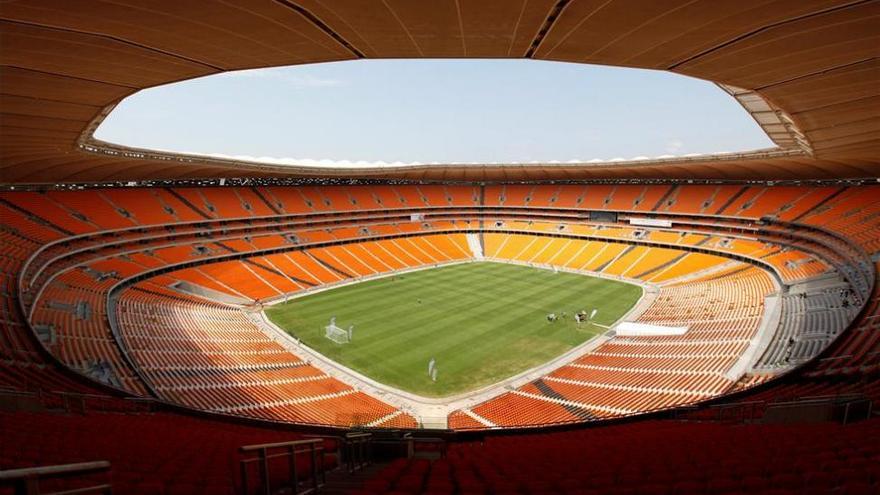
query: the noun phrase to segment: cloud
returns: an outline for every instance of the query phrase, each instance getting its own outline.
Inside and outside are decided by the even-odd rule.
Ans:
[[[684,147],[684,143],[678,139],[674,139],[667,142],[665,149],[666,152],[674,154],[680,151]]]
[[[238,79],[252,79],[273,80],[299,89],[320,88],[339,87],[345,85],[345,81],[338,79],[322,77],[308,74],[291,74],[281,70],[275,69],[255,69],[227,72],[222,75],[226,77]]]

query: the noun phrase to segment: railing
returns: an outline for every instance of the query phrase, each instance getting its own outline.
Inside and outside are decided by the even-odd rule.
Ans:
[[[4,388],[0,387],[0,409],[15,411],[62,411],[72,414],[85,414],[89,412],[132,412],[145,413],[155,410],[156,402],[153,398],[137,397],[130,397],[120,398],[107,395],[57,391],[48,391],[44,389],[22,390]]]
[[[44,409],[44,405],[38,392],[5,388],[0,388],[0,410],[19,411],[34,411]]]
[[[357,433],[353,432],[345,435],[343,439],[344,453],[344,461],[348,472],[352,473],[369,465],[372,461],[372,434],[363,432]]]
[[[712,405],[709,409],[714,412],[716,421],[724,421],[745,423],[746,422],[753,422],[760,418],[766,408],[767,404],[765,401],[744,401],[735,403]]]
[[[64,392],[53,392],[61,400],[63,409],[69,413],[85,414],[89,412],[132,412],[143,413],[152,412],[155,408],[155,400],[147,397],[127,397],[123,399],[105,395]]]
[[[109,473],[110,463],[106,461],[91,462],[18,469],[0,471],[0,487],[12,486],[14,495],[84,495],[91,494],[108,495],[112,494],[111,484],[103,483],[47,492],[40,489],[40,480],[63,478],[68,478],[96,473]]]
[[[867,397],[857,394],[847,395],[805,397],[790,401],[769,403],[762,419],[763,422],[816,422],[831,421],[846,424],[870,418],[873,412],[873,401]]]
[[[352,473],[364,468],[372,463],[372,450],[373,434],[366,432],[350,432],[344,435],[305,435],[306,438],[319,438],[333,440],[336,444],[336,457],[340,466],[344,464],[348,473]]]
[[[798,397],[787,400],[765,401],[749,401],[712,405],[707,408],[690,407],[682,408],[671,416],[676,419],[704,421],[718,421],[740,423],[817,422],[833,421],[845,424],[870,418],[874,414],[873,401],[862,394],[847,394],[845,395],[815,396]]]
[[[245,495],[255,494],[266,495],[271,495],[279,488],[287,488],[291,494],[305,494],[317,492],[325,482],[323,439],[315,438],[303,440],[244,446],[239,449],[240,453],[245,456],[240,462],[242,488],[241,493]],[[273,463],[273,459],[286,459],[287,471],[286,476],[273,476],[271,466],[277,467],[280,463]],[[297,465],[297,456],[304,456],[308,458],[310,463],[307,476],[302,476]],[[255,466],[258,472],[259,483],[252,492],[249,473],[251,466]],[[276,481],[280,486],[273,487]]]

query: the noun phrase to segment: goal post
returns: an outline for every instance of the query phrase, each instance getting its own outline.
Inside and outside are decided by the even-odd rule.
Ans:
[[[331,317],[329,324],[325,328],[325,337],[330,340],[338,344],[346,344],[351,342],[353,331],[353,325],[350,325],[348,329],[340,328],[336,323],[336,317]]]

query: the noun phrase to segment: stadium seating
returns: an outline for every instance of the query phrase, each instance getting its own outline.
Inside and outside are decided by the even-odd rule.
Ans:
[[[842,333],[860,305],[821,285],[831,274],[864,272],[859,255],[876,251],[877,210],[866,199],[875,188],[596,185],[576,186],[396,186],[181,188],[3,193],[1,205],[11,250],[5,257],[4,278],[12,289],[22,272],[20,300],[41,343],[66,365],[98,381],[140,395],[149,394],[142,362],[159,367],[196,367],[191,360],[210,357],[210,367],[229,360],[245,367],[255,364],[250,354],[221,345],[213,355],[198,347],[188,354],[162,352],[166,339],[143,339],[142,321],[122,317],[137,304],[149,308],[149,313],[175,315],[163,328],[185,334],[175,345],[193,338],[224,340],[211,332],[209,322],[218,317],[256,335],[266,335],[238,310],[169,288],[183,282],[243,301],[263,301],[321,286],[403,269],[471,258],[463,233],[482,224],[486,257],[641,280],[658,288],[658,296],[638,321],[672,325],[692,323],[687,338],[617,338],[539,381],[499,397],[497,401],[539,403],[529,423],[490,415],[502,426],[575,421],[664,408],[695,402],[766,379],[779,370],[811,359]],[[262,375],[251,369],[225,381],[207,372],[198,386],[225,391],[206,396],[180,395],[174,387],[196,386],[197,381],[170,385],[155,375],[149,379],[165,399],[192,407],[237,413],[245,395],[273,403],[344,393],[345,388],[315,389],[318,379],[293,389],[284,381],[299,379],[285,370]],[[781,322],[753,376],[724,377],[756,335],[764,300],[778,283],[801,285],[816,280],[820,287],[804,295],[786,294],[780,298]],[[672,214],[684,229],[652,229],[576,222],[571,209]],[[11,385],[20,368],[45,365],[30,343],[19,342],[23,324],[14,305],[16,291],[7,290],[6,352],[31,353],[8,366]],[[340,407],[313,412],[281,406],[249,409],[245,413],[300,422],[327,422]],[[413,421],[363,394],[346,393],[330,399],[341,404],[359,403],[370,420]],[[126,290],[113,301],[121,327],[116,335],[107,322],[107,296],[123,280],[154,271],[153,279]],[[449,418],[467,428],[485,408],[515,415],[530,408],[490,407],[491,401]],[[126,353],[130,331],[153,349]],[[856,249],[822,230],[799,234],[811,225],[836,232],[859,245]],[[276,348],[275,354],[252,355],[295,363],[302,360]],[[420,222],[409,219],[412,211],[432,212],[437,216]],[[874,341],[864,324],[854,329],[867,345]],[[756,226],[763,217],[800,223]],[[721,215],[708,224],[700,215]],[[860,358],[875,364],[876,357],[867,353]],[[809,235],[825,236],[823,245]],[[745,260],[762,267],[746,269]],[[745,257],[732,262],[726,255]]]
[[[753,493],[787,495],[802,494],[872,494],[880,490],[880,452],[878,445],[864,442],[863,438],[876,438],[880,431],[880,422],[876,419],[848,426],[830,424],[810,425],[736,425],[671,421],[651,421],[578,431],[486,438],[479,441],[462,441],[451,444],[446,458],[431,462],[421,459],[395,461],[363,485],[360,494],[473,493],[513,494],[517,493],[594,495],[599,494],[724,494]]]
[[[391,1],[247,0],[214,2],[5,0],[0,7],[0,495],[168,495],[297,494],[850,495],[880,495],[880,163],[880,1]],[[517,130],[503,147],[521,162],[369,162],[267,158],[279,147],[232,155],[228,143],[203,153],[184,131],[173,141],[191,153],[148,148],[154,130],[186,126],[158,110],[134,142],[115,142],[110,128],[121,109],[154,88],[217,77],[242,88],[262,69],[406,59],[516,59],[551,64],[623,67],[705,82],[764,138],[758,149],[707,152],[704,132],[681,137],[674,120],[743,138],[721,111],[684,116],[680,100],[712,96],[602,76],[586,86],[647,89],[669,113],[664,123],[639,122],[639,97],[592,107],[568,94],[579,117],[568,126],[581,145],[660,145],[590,160],[550,161],[534,154],[566,137],[531,132],[558,123],[560,104],[538,104],[537,118],[520,111],[560,88],[538,76],[521,95],[498,83],[494,96],[515,97],[502,111]],[[318,67],[323,77],[268,77],[303,95],[357,96],[333,67]],[[455,114],[443,108],[394,138],[408,140]],[[327,135],[345,145],[354,115],[341,111]],[[453,133],[472,141],[484,123],[458,115]],[[198,127],[238,137],[234,125],[258,128],[252,118]],[[301,145],[307,138],[291,126],[264,134]],[[392,374],[427,383],[421,398]],[[612,128],[623,121],[640,124],[617,140]],[[295,116],[298,124],[320,127],[308,110]],[[325,314],[359,330],[324,327]],[[68,477],[71,462],[94,466]],[[380,112],[367,121],[394,120],[393,112]],[[295,457],[292,442],[311,447]],[[449,152],[463,143],[441,139]],[[299,472],[300,485],[283,474]]]
[[[119,331],[132,359],[157,395],[170,401],[199,409],[301,423],[323,424],[416,426],[412,418],[346,385],[311,366],[273,340],[241,311],[215,303],[171,291],[151,283],[143,283],[124,293],[118,304]]]
[[[478,428],[491,424],[502,426],[526,426],[547,423],[560,423],[593,418],[625,415],[695,402],[724,393],[734,382],[723,375],[740,356],[759,327],[764,298],[772,288],[770,280],[764,273],[753,268],[734,267],[732,275],[708,277],[664,286],[653,303],[639,318],[640,322],[670,326],[691,325],[686,335],[678,337],[615,337],[571,363],[514,391],[471,408],[466,415],[483,419]],[[466,428],[469,418],[463,424],[452,423],[453,427]],[[542,401],[556,406],[536,407]]]
[[[503,394],[449,414],[448,426],[462,432],[580,423],[711,403],[681,414],[695,419],[638,421],[609,427],[454,441],[445,460],[395,462],[364,483],[361,493],[775,493],[875,493],[880,488],[876,449],[862,440],[877,436],[877,419],[851,425],[755,425],[714,422],[714,407],[747,407],[755,419],[775,402],[844,395],[880,399],[880,307],[875,283],[880,220],[871,198],[878,188],[773,188],[754,186],[485,186],[396,186],[333,187],[170,188],[1,194],[3,327],[0,333],[0,395],[41,404],[30,412],[0,412],[0,468],[103,459],[111,460],[114,490],[134,494],[232,493],[240,482],[233,464],[235,448],[243,444],[301,438],[301,434],[277,429],[277,423],[417,429],[419,419],[330,376],[275,339],[252,311],[273,299],[395,271],[470,259],[472,255],[465,233],[479,231],[486,258],[639,281],[654,289],[653,298],[635,318],[637,322],[690,327],[684,336],[612,337],[583,355]],[[579,221],[576,209],[668,215],[680,228],[652,228]],[[765,347],[744,374],[731,374],[760,336],[768,298],[776,298],[779,324],[764,337]],[[175,409],[149,413],[131,399],[145,396]],[[194,413],[245,422],[222,423]],[[412,211],[435,215],[411,222]],[[731,455],[705,456],[708,446]],[[85,446],[77,451],[57,448],[61,443]],[[72,414],[72,403],[90,412]]]
[[[137,495],[228,495],[242,492],[236,464],[237,449],[243,445],[288,441],[302,439],[304,434],[272,428],[228,423],[170,413],[138,413],[113,412],[80,414],[60,414],[56,412],[22,412],[10,413],[0,411],[0,464],[4,468],[86,462],[98,459],[111,461],[113,492]],[[323,461],[326,468],[333,468],[339,460],[329,454]],[[301,472],[308,473],[309,459],[305,458],[298,460]],[[335,450],[334,440],[326,440],[327,453]],[[13,493],[0,486],[0,494]]]

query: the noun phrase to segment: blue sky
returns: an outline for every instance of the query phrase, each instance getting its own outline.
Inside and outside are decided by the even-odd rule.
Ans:
[[[770,148],[773,144],[737,102],[712,83],[664,72],[526,60],[362,60],[226,73],[145,90],[121,102],[95,133],[99,139],[132,146],[185,152],[308,160],[411,162],[502,162],[559,161],[648,157]]]

